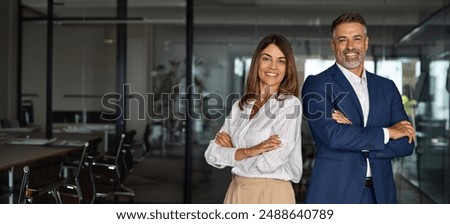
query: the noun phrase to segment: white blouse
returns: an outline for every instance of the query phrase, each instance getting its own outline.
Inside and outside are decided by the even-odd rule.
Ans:
[[[302,119],[302,111],[301,102],[297,97],[290,95],[284,96],[285,100],[279,101],[273,96],[268,100],[252,119],[249,119],[255,100],[244,106],[242,112],[239,108],[238,101],[234,103],[231,113],[226,118],[221,130],[229,134],[232,140],[233,148],[222,147],[216,144],[214,139],[210,141],[209,145],[204,155],[208,163],[216,168],[233,167],[231,171],[234,174],[245,177],[254,178],[271,178],[291,181],[297,183],[299,182],[302,175],[301,125]],[[282,143],[280,147],[265,153],[239,161],[235,161],[235,153],[238,148],[248,148],[256,145],[269,138],[272,135],[278,135]]]

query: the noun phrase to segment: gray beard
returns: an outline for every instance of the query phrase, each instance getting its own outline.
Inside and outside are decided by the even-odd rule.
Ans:
[[[359,58],[358,60],[350,61],[348,61],[344,60],[343,62],[343,66],[347,69],[352,69],[356,68],[361,65],[361,61]]]

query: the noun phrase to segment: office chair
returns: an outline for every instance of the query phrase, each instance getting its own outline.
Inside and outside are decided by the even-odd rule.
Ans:
[[[65,160],[65,156],[55,156],[35,161],[23,167],[23,173],[19,190],[18,202],[19,204],[36,203],[56,203],[60,204],[61,200],[58,189],[64,184],[65,180],[60,174],[63,163]],[[51,198],[48,197],[51,193]]]
[[[95,198],[95,187],[92,170],[92,164],[96,155],[98,150],[98,146],[102,141],[101,137],[96,138],[85,142],[83,150],[76,160],[66,161],[62,167],[70,171],[68,175],[72,174],[74,176],[66,177],[66,182],[59,190],[61,198],[63,203],[89,204],[94,202]]]
[[[11,122],[7,119],[0,119],[0,128],[10,128],[12,127]]]
[[[119,196],[125,196],[130,198],[131,203],[135,195],[133,190],[124,185],[123,182],[128,173],[132,171],[133,163],[134,163],[131,152],[132,146],[136,133],[135,129],[122,134],[117,148],[114,155],[105,155],[93,162],[93,171],[96,190],[96,197],[102,198],[106,198],[110,196],[114,196],[116,203]]]
[[[149,122],[146,126],[143,138],[144,143],[143,145],[145,148],[145,153],[147,154],[151,153],[152,148],[151,145],[151,140],[150,138],[152,134],[152,126]]]

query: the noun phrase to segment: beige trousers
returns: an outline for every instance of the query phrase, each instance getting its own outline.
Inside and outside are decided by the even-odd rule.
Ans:
[[[224,204],[295,204],[295,194],[292,185],[290,181],[266,178],[248,178],[234,175],[228,189],[224,200]]]

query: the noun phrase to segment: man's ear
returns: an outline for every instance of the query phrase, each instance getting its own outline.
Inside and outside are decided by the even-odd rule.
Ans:
[[[368,50],[369,41],[369,37],[367,35],[365,43],[366,51]]]

